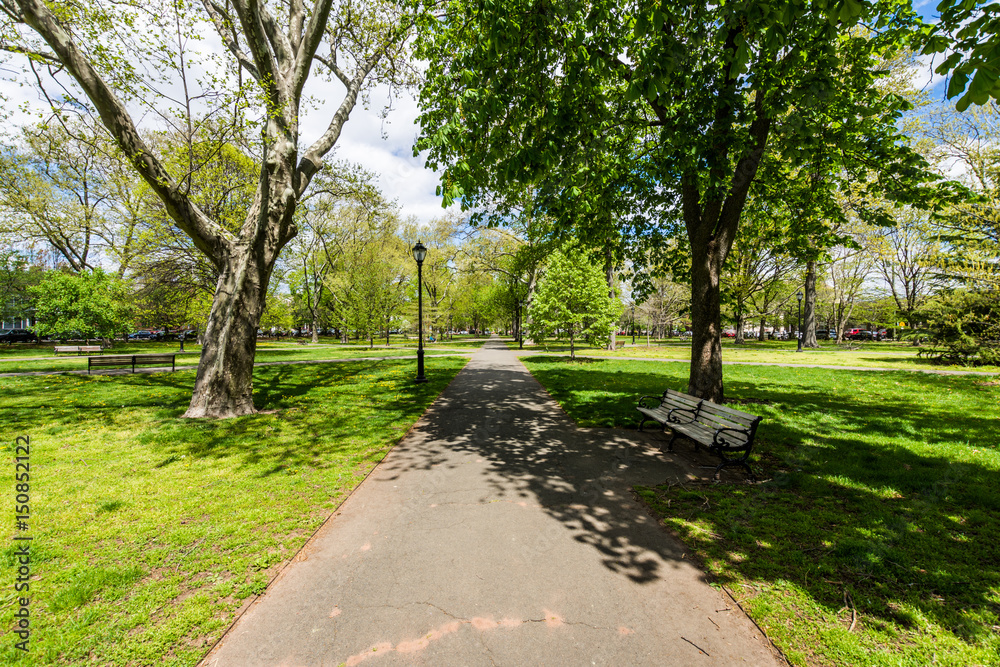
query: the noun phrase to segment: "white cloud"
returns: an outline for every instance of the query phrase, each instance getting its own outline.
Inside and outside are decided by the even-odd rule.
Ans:
[[[422,223],[446,213],[441,206],[441,198],[434,194],[441,175],[424,167],[425,155],[414,157],[412,151],[419,129],[415,122],[419,112],[418,102],[412,94],[404,92],[402,96],[392,101],[392,107],[385,119],[380,116],[380,111],[388,101],[388,88],[382,87],[372,91],[370,109],[365,109],[360,103],[352,112],[336,145],[335,157],[357,163],[378,174],[380,187],[387,198],[398,200],[403,217],[414,216]],[[338,83],[323,82],[317,78],[311,82],[310,93],[315,97],[326,101],[318,108],[309,110],[302,120],[302,139],[304,147],[321,135],[343,97],[343,87]]]

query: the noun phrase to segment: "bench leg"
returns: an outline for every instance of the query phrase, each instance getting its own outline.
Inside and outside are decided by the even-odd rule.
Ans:
[[[757,480],[749,464],[744,460],[737,460],[725,459],[716,467],[713,479],[715,482],[719,482],[721,470],[725,467],[737,465],[743,467],[746,471],[751,482],[756,482]]]
[[[672,452],[673,450],[674,443],[678,435],[676,431],[673,431],[671,437],[667,444],[667,451]],[[667,428],[664,426],[664,430]]]

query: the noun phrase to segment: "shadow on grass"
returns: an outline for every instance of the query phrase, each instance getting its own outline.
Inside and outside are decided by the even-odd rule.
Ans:
[[[975,378],[940,377],[909,373],[870,373],[789,369],[727,369],[727,397],[768,402],[739,406],[762,417],[754,463],[772,480],[762,485],[687,489],[675,486],[642,492],[648,503],[716,565],[712,566],[723,583],[744,579],[782,584],[792,582],[833,615],[844,608],[846,590],[868,627],[891,632],[890,625],[911,629],[937,623],[968,643],[997,643],[996,627],[1000,613],[1000,474],[997,463],[997,391],[975,385]],[[635,399],[642,394],[658,394],[668,387],[684,391],[687,369],[614,361],[583,367],[546,357],[527,364],[571,416],[583,422],[635,428]]]
[[[263,476],[304,467],[324,468],[346,451],[357,451],[359,441],[379,457],[451,379],[466,359],[450,358],[435,373],[428,367],[429,383],[421,385],[412,383],[413,361],[356,362],[268,367],[255,370],[254,402],[267,413],[225,420],[186,420],[180,418],[188,406],[195,375],[192,371],[136,375],[4,379],[8,400],[0,409],[0,417],[15,432],[71,433],[82,425],[111,426],[129,432],[134,441],[160,456],[152,467],[165,467],[186,458],[238,458],[244,466],[258,466],[262,461],[274,463]]]

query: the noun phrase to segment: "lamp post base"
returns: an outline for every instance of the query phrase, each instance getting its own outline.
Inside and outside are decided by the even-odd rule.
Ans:
[[[418,349],[418,362],[417,375],[414,381],[416,383],[425,383],[428,381],[424,374],[424,351],[421,345],[421,349]]]

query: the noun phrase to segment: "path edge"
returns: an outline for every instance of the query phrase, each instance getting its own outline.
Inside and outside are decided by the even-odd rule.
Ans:
[[[452,379],[434,398],[427,407],[400,438],[387,449],[382,459],[377,462],[371,469],[331,511],[323,521],[309,536],[296,552],[276,571],[274,575],[267,583],[264,592],[254,595],[252,600],[244,605],[224,631],[197,663],[195,667],[210,667],[210,660],[212,655],[246,613],[256,605],[272,585],[314,540],[320,531],[328,525],[337,514],[340,509],[384,462],[391,452],[407,439],[419,423],[439,400],[459,375],[467,366],[473,355],[467,355],[466,363],[455,375]]]

